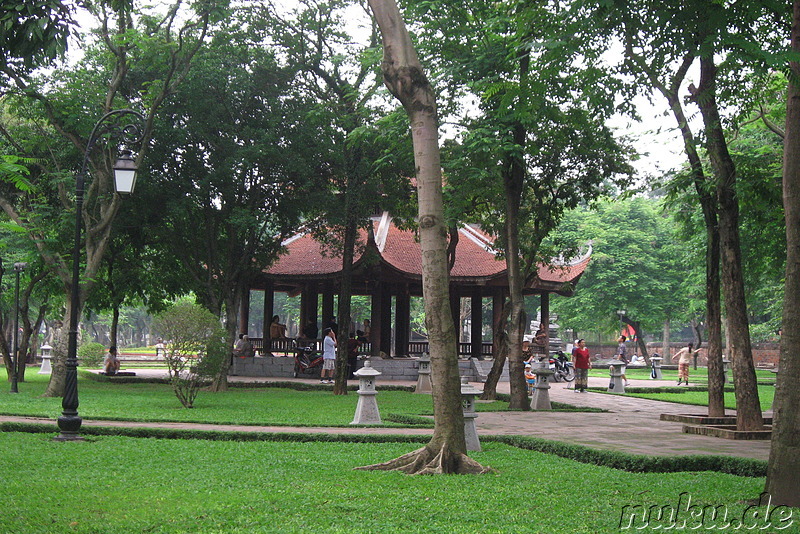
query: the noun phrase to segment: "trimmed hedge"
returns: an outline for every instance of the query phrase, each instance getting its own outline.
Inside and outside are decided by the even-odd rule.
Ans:
[[[583,463],[598,465],[631,472],[654,473],[682,472],[687,471],[712,471],[748,477],[761,477],[766,476],[768,462],[761,460],[735,457],[695,455],[677,456],[652,456],[634,455],[617,451],[602,450],[594,449],[580,445],[570,444],[529,437],[515,436],[483,436],[480,440],[498,442],[524,449],[555,455]]]
[[[767,470],[767,461],[737,457],[692,455],[671,457],[634,455],[617,451],[599,450],[580,445],[570,444],[523,436],[481,436],[481,441],[501,443],[522,449],[553,455],[583,463],[597,465],[630,472],[657,473],[711,471],[746,477],[765,477]],[[155,428],[101,427],[88,426],[81,429],[81,435],[166,439],[199,439],[221,441],[330,442],[359,443],[427,443],[430,436],[400,435],[368,435],[293,433],[269,433]],[[57,431],[55,424],[1,422],[0,431],[9,432],[52,433]]]
[[[561,412],[575,412],[598,413],[607,413],[609,410],[591,407],[580,407],[554,401],[551,401],[552,411]],[[511,398],[510,394],[502,393],[496,393],[496,400],[506,402],[510,402]]]

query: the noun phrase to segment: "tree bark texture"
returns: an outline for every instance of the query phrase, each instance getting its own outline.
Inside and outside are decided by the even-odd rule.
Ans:
[[[781,346],[774,407],[771,446],[765,491],[772,495],[772,504],[800,507],[800,492],[797,487],[800,476],[800,387],[800,354],[797,349],[800,344],[800,63],[795,61],[790,63],[783,164],[783,196],[787,241],[787,256]],[[791,36],[792,51],[800,53],[800,0],[794,0]]]
[[[732,360],[737,412],[737,430],[759,430],[763,428],[763,419],[759,401],[751,346],[743,277],[739,230],[739,209],[735,188],[737,176],[735,167],[728,150],[716,101],[715,90],[717,69],[712,56],[700,58],[701,76],[697,99],[703,118],[706,133],[708,154],[716,177],[719,224],[722,287],[725,298],[731,344],[728,348]]]
[[[379,469],[400,469],[406,472],[421,473],[466,473],[485,472],[484,468],[467,457],[460,389],[455,328],[450,308],[447,248],[447,229],[443,213],[441,168],[438,141],[438,120],[433,91],[420,63],[395,0],[369,0],[369,4],[381,32],[384,51],[382,69],[386,86],[401,102],[409,116],[416,168],[419,205],[419,232],[422,261],[423,293],[431,361],[435,426],[432,438],[426,446],[405,456],[372,468]]]
[[[524,332],[524,314],[523,276],[521,271],[519,245],[519,215],[525,172],[524,163],[518,158],[513,158],[503,173],[506,202],[505,226],[506,242],[505,254],[509,285],[510,309],[507,331],[508,358],[509,364],[510,400],[509,410],[530,410],[530,406],[524,374],[524,363],[522,353],[522,339]],[[520,147],[524,146],[525,130],[521,125],[516,125],[513,134],[515,142]]]
[[[695,59],[694,54],[689,54],[673,78],[669,87],[659,83],[653,75],[651,78],[667,100],[682,136],[686,155],[689,162],[696,190],[703,214],[706,231],[706,320],[708,336],[707,357],[708,361],[709,407],[709,416],[721,416],[725,414],[724,405],[724,371],[722,361],[720,263],[719,233],[717,201],[710,189],[698,150],[695,138],[689,125],[678,90],[686,75],[688,69]],[[671,356],[665,348],[665,357]]]

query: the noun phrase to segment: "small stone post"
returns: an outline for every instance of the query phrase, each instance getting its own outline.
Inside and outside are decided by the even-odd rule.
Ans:
[[[538,368],[533,368],[536,375],[536,380],[530,406],[532,410],[551,410],[552,407],[549,396],[549,390],[551,387],[549,383],[550,378],[555,372],[548,367],[547,360],[543,360]]]
[[[462,375],[461,380],[461,389],[462,405],[464,420],[464,431],[467,451],[482,451],[475,424],[475,420],[477,416],[475,409],[475,396],[483,393],[468,382],[468,377]]]
[[[724,383],[726,384],[730,382],[729,373],[729,365],[731,362],[724,356],[723,355],[722,364],[723,362]]]
[[[661,366],[662,358],[657,356],[651,357],[652,369],[655,371],[654,376],[651,372],[651,379],[663,379],[662,370]]]
[[[46,375],[52,375],[51,358],[51,352],[52,348],[49,344],[45,344],[41,346],[42,356],[42,363],[40,369],[37,374]]]
[[[610,381],[609,387],[607,391],[610,392],[625,394],[625,390],[624,381],[622,380],[622,376],[625,372],[625,363],[621,361],[614,361],[609,363]]]
[[[430,363],[430,354],[426,352],[418,358],[418,378],[415,390],[415,393],[426,394],[431,394],[432,392],[431,372]]]
[[[770,410],[774,412],[774,409],[775,399],[777,396],[777,375],[779,371],[779,369],[775,368],[777,369],[772,369],[771,372],[775,374],[775,385],[774,383],[775,390],[773,398],[771,405]],[[727,377],[727,372],[726,375]]]
[[[361,368],[353,374],[359,378],[359,388],[357,392],[359,397],[354,418],[350,425],[381,424],[381,420],[376,397],[377,393],[375,386],[375,378],[382,373],[373,368],[369,359],[366,359],[362,368]]]

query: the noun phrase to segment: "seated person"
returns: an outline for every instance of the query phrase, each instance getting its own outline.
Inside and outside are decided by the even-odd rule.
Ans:
[[[245,334],[240,334],[239,339],[236,344],[233,351],[234,355],[243,358],[248,357],[252,357],[256,354],[252,342],[249,341],[249,337]]]
[[[120,367],[120,362],[117,356],[117,350],[116,346],[111,346],[108,351],[108,353],[105,357],[104,362],[104,371],[106,375],[115,375],[119,371]]]
[[[286,325],[279,322],[279,316],[275,314],[272,318],[270,326],[270,339],[282,339],[286,338]]]
[[[528,364],[534,362],[533,354],[530,346],[530,342],[526,340],[522,342],[522,354],[524,362]]]

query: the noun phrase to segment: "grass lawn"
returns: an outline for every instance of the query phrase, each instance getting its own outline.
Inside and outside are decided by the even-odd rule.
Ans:
[[[183,408],[169,385],[149,383],[121,383],[99,382],[82,378],[79,381],[79,412],[82,418],[146,421],[194,422],[232,424],[302,426],[349,426],[355,413],[358,396],[353,390],[344,396],[331,395],[330,386],[325,390],[299,391],[286,388],[230,388],[228,392],[218,394],[201,390],[192,409]],[[28,369],[25,382],[19,384],[19,394],[0,393],[0,413],[55,418],[61,415],[61,398],[41,398],[50,377],[36,374],[36,369]],[[432,399],[431,395],[419,395],[403,391],[379,391],[377,399],[385,426],[409,426],[387,421],[394,414],[405,416],[433,415]],[[476,407],[479,411],[506,410],[508,403],[498,401],[490,403],[478,403]]]
[[[670,402],[703,406],[708,406],[708,391],[693,391],[681,388],[681,391],[643,393],[633,392],[626,390],[626,395],[630,396]],[[775,374],[767,370],[757,370],[756,374],[759,385],[759,399],[762,411],[771,410],[775,390],[774,386]],[[705,368],[700,368],[696,371],[690,368],[690,384],[694,386],[707,387],[707,372]],[[650,368],[628,368],[625,375],[630,379],[650,379]],[[727,390],[724,394],[725,407],[732,410],[736,409],[735,393]],[[664,379],[677,381],[677,370],[668,370],[662,372]],[[608,376],[608,371],[604,369],[590,370],[590,376]],[[726,386],[732,388],[732,383]]]
[[[493,442],[484,443],[484,451],[470,455],[498,472],[479,476],[409,476],[398,473],[353,471],[354,467],[389,460],[417,447],[408,443],[354,444],[350,443],[230,442],[94,437],[85,442],[55,443],[48,434],[0,433],[0,472],[4,473],[5,512],[0,515],[0,532],[50,533],[209,532],[476,533],[617,533],[624,505],[676,506],[681,493],[688,492],[693,504],[726,506],[730,519],[741,518],[747,501],[758,498],[765,480],[714,473],[631,473],[590,465]],[[781,532],[798,532],[799,518],[794,519],[795,525]]]

